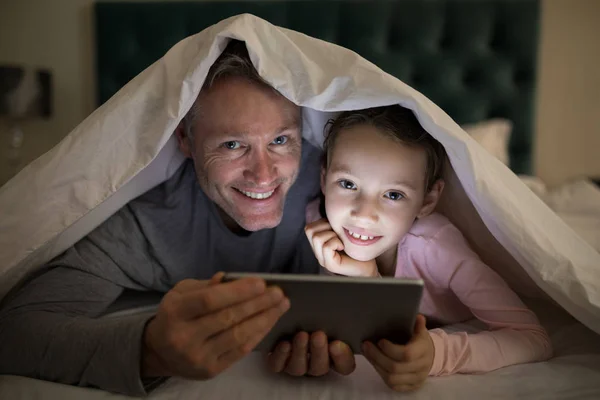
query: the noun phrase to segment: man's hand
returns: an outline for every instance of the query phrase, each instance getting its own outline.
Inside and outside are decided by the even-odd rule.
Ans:
[[[343,253],[344,247],[343,243],[334,231],[326,219],[322,219],[309,224],[305,228],[305,233],[316,257],[320,265],[324,268],[333,273],[348,276],[374,277],[379,276],[376,260],[364,261],[357,261]]]
[[[284,372],[293,376],[302,376],[306,375],[317,376],[328,374],[331,365],[335,371],[343,375],[347,375],[353,372],[356,366],[354,356],[350,348],[344,343],[339,341],[335,341],[329,344],[326,336],[324,332],[319,331],[310,335],[305,332],[301,332],[296,335],[291,343],[283,341],[278,344],[272,353],[268,355],[268,364],[270,369],[275,373]]]
[[[412,339],[405,345],[396,345],[387,340],[381,340],[376,347],[372,342],[364,342],[363,347],[363,354],[381,376],[386,384],[394,390],[402,392],[415,390],[422,386],[429,374],[434,358],[434,349],[433,342],[426,327],[425,316],[418,315]]]
[[[222,274],[217,274],[209,281],[183,280],[164,296],[156,315],[147,325],[144,334],[142,360],[142,377],[177,376],[193,379],[205,379],[214,377],[250,352],[264,337],[289,307],[289,301],[278,287],[267,288],[263,279],[251,278],[238,280],[221,284]]]

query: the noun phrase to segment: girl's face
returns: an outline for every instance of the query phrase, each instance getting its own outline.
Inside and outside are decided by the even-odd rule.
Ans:
[[[425,185],[427,158],[425,150],[419,147],[405,145],[385,136],[376,128],[366,123],[346,128],[339,132],[329,156],[328,165],[322,172],[321,184],[324,195],[327,217],[333,229],[343,242],[345,254],[357,260],[365,261],[374,259],[388,251],[395,251],[396,247],[411,227],[417,217],[424,216],[432,211],[435,204],[431,205],[430,196],[425,193]]]

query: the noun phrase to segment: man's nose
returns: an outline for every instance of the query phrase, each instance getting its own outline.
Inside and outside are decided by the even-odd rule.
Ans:
[[[264,150],[261,149],[253,153],[249,161],[249,164],[244,173],[244,178],[252,182],[258,186],[267,186],[273,183],[277,178],[277,171],[275,163],[272,157],[266,149]]]

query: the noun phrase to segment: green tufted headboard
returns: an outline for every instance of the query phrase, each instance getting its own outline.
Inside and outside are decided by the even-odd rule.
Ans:
[[[250,2],[100,2],[95,4],[97,56],[97,82],[98,104],[102,104],[132,78],[163,55],[176,42],[232,15],[249,12],[280,26],[287,27],[352,49],[429,97],[460,124],[482,121],[494,117],[508,118],[515,123],[510,145],[511,168],[517,173],[531,173],[531,165],[539,17],[539,0],[378,0],[280,1],[273,0]]]

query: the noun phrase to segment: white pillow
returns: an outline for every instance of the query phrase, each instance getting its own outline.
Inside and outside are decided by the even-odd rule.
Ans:
[[[472,137],[485,149],[491,154],[506,165],[509,165],[509,141],[513,125],[511,121],[504,119],[496,118],[472,124],[463,125],[462,128]]]
[[[600,190],[597,186],[586,179],[577,179],[563,184],[554,188],[548,188],[540,178],[521,175],[521,180],[537,195],[569,226],[583,239],[600,253]]]

